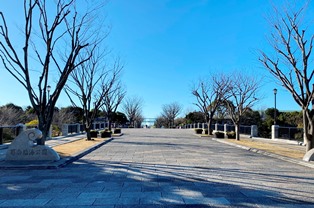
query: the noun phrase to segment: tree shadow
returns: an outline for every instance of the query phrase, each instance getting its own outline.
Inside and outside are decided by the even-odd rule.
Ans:
[[[284,207],[288,205],[297,207],[303,205],[314,206],[314,199],[310,197],[312,193],[310,190],[305,190],[295,193],[293,188],[285,187],[273,187],[269,188],[269,183],[276,182],[285,183],[285,177],[277,182],[278,174],[268,174],[256,183],[248,183],[246,178],[251,177],[258,181],[259,173],[247,172],[240,169],[207,168],[187,166],[167,165],[163,165],[148,163],[120,162],[115,162],[99,160],[92,161],[82,159],[68,166],[67,171],[81,172],[80,176],[77,175],[72,178],[72,183],[80,183],[83,181],[90,186],[102,186],[102,193],[120,193],[119,197],[113,200],[108,200],[108,204],[104,198],[100,198],[96,199],[95,204],[103,205],[113,205],[109,203],[115,203],[116,207],[149,207],[153,206],[176,207],[258,207],[262,206],[269,207]],[[82,191],[84,194],[84,187]]]

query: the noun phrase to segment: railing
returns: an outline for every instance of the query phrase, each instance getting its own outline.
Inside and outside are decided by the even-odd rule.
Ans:
[[[69,135],[70,134],[81,133],[85,131],[85,128],[83,124],[82,124],[76,123],[78,124],[63,124],[62,131],[62,135],[65,136]],[[96,130],[105,129],[107,126],[108,128],[108,123],[101,122],[103,123],[97,122],[96,124],[96,122],[92,124],[91,128],[92,130]]]
[[[278,130],[278,138],[281,139],[287,139],[292,140],[303,141],[303,130],[302,128],[292,127],[279,127]]]
[[[21,131],[25,128],[24,125],[18,124],[19,125],[5,126],[0,126],[0,145],[2,145],[4,143],[12,141]]]
[[[37,128],[37,126],[27,126],[23,124],[17,124],[19,125],[5,126],[0,126],[0,145],[7,142],[11,142],[20,132],[26,129],[33,128]],[[82,124],[64,124],[63,127],[62,131],[62,135],[65,136],[70,135],[68,134],[83,133],[85,130],[84,125]],[[93,130],[97,130],[104,129],[109,126],[107,125],[109,124],[102,122],[103,123],[98,122],[93,124],[91,129]],[[51,137],[51,132],[49,132],[48,137]]]
[[[239,130],[240,134],[250,135],[252,137],[257,137],[258,135],[257,127],[256,125],[248,126],[240,125]],[[225,133],[232,131],[235,131],[235,127],[234,125],[226,124],[212,124],[212,129],[216,131],[221,131]],[[188,124],[183,127],[188,129],[191,128],[197,129],[195,128],[206,129],[207,128],[207,124],[203,123],[199,123],[195,124]],[[206,128],[205,127],[206,125]]]
[[[248,126],[240,125],[240,128],[239,126],[240,129],[239,128],[240,133],[240,134],[251,135],[251,132],[252,126]]]

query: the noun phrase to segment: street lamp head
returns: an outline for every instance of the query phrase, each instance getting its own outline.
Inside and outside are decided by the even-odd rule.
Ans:
[[[275,87],[273,90],[274,94],[277,94],[277,89]]]
[[[51,88],[51,86],[49,84],[47,87],[47,91],[50,92]]]

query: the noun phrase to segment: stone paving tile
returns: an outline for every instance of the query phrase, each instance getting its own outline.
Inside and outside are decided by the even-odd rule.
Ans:
[[[73,205],[73,204],[81,206],[82,205],[93,205],[94,201],[95,203],[96,198],[82,198],[72,197],[68,197],[66,198],[55,198],[48,202],[50,203],[46,204],[52,206],[69,205]]]
[[[3,206],[14,206],[18,207],[25,206],[31,207],[36,206],[43,206],[49,202],[49,200],[47,199],[8,199],[10,200],[5,200],[4,202],[0,204],[1,208]]]
[[[119,192],[83,192],[79,194],[78,199],[85,198],[116,198],[116,199],[120,197],[121,193]]]
[[[313,207],[314,180],[313,169],[293,164],[233,147],[210,140],[196,137],[192,131],[186,130],[134,129],[125,129],[126,135],[116,139],[63,168],[55,170],[4,170],[0,172],[0,208],[9,196],[14,195],[20,200],[46,200],[46,207],[77,207],[142,208],[150,207],[155,208],[226,207]]]

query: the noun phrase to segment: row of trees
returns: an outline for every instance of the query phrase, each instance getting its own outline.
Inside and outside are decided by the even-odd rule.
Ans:
[[[257,110],[248,109],[242,116],[240,121],[241,125],[249,126],[252,125],[257,125],[258,127],[259,136],[265,138],[271,138],[271,127],[274,123],[274,114],[275,108],[269,108],[265,110],[255,111]],[[302,116],[302,112],[295,111],[289,112],[280,112],[277,108],[276,110],[277,117],[276,122],[279,126],[286,127],[293,127],[302,128],[303,122]],[[199,111],[195,111],[190,113],[186,114],[185,118],[180,118],[175,121],[177,125],[191,124],[198,123],[207,123],[203,113]],[[217,113],[213,118],[213,123],[224,123],[230,121],[230,118],[226,117],[220,117]]]
[[[250,109],[252,109],[253,105],[259,100],[257,95],[260,87],[258,80],[243,73],[234,73],[230,75],[220,74],[213,75],[206,79],[200,80],[192,89],[192,93],[195,97],[197,101],[195,105],[199,107],[200,110],[203,114],[205,120],[208,124],[208,130],[209,134],[213,134],[211,127],[214,117],[217,113],[217,117],[222,117],[227,116],[231,119],[235,126],[236,139],[239,140],[239,126],[242,118],[245,113]]]
[[[38,121],[38,128],[42,131],[43,137],[37,143],[43,146],[56,113],[61,113],[55,107],[61,93],[65,91],[75,109],[82,109],[82,121],[85,125],[88,140],[91,140],[90,134],[91,124],[102,110],[111,123],[119,106],[127,93],[120,80],[123,64],[118,57],[113,59],[107,58],[111,51],[107,49],[105,41],[110,31],[110,27],[106,26],[101,11],[105,4],[102,0],[82,3],[75,0],[57,0],[52,2],[44,0],[24,0],[24,4],[19,7],[24,9],[23,20],[24,24],[16,35],[11,37],[15,30],[9,27],[4,13],[0,11],[0,59],[4,67],[26,90],[31,104],[31,108]],[[132,123],[142,118],[140,110],[136,107],[125,104],[126,114]],[[60,122],[65,121],[58,115]],[[133,108],[137,109],[136,113],[132,112]],[[54,87],[50,85],[54,81]],[[70,116],[69,111],[66,116]]]
[[[123,125],[127,124],[132,127],[139,127],[143,121],[142,108],[138,106],[143,104],[143,101],[137,97],[127,97],[121,104],[121,108],[123,112],[120,112],[115,110],[110,113],[110,122],[115,124],[115,126]],[[38,126],[38,120],[36,114],[34,110],[31,106],[28,106],[24,109],[20,106],[11,103],[1,106],[0,107],[0,126],[11,126],[20,123]],[[60,133],[63,124],[83,123],[85,115],[84,108],[73,106],[59,108],[55,107],[54,111],[54,115],[52,121],[52,126],[55,131]],[[108,112],[103,108],[105,110],[100,110],[96,113],[95,109],[91,109],[89,116],[95,114],[95,118],[104,118],[109,121]],[[138,100],[138,103],[131,101]]]

